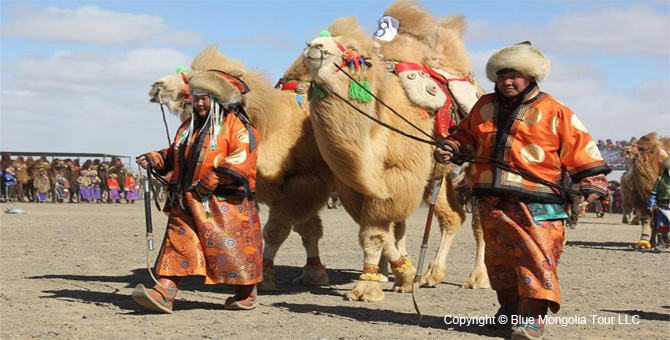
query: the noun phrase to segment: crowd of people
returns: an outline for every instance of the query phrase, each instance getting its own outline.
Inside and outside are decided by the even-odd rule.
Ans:
[[[601,140],[597,140],[597,146],[600,151],[613,150],[621,150],[625,147],[630,146],[635,147],[637,142],[637,138],[633,137],[628,141],[624,140],[613,141],[610,139],[606,139],[605,141]]]
[[[98,159],[85,161],[81,166],[78,159],[64,159],[54,158],[50,163],[45,156],[34,161],[30,156],[26,161],[20,156],[12,159],[11,155],[4,153],[2,157],[0,168],[1,187],[0,194],[0,201],[6,202],[63,203],[133,203],[142,196],[141,184],[144,179],[127,169],[120,159],[115,158],[110,162],[102,161]]]

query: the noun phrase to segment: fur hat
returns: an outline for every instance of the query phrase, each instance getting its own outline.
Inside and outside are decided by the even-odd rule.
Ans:
[[[551,63],[541,51],[531,46],[530,42],[525,42],[502,48],[493,54],[488,61],[486,67],[486,71],[488,79],[495,83],[498,71],[509,69],[517,71],[525,75],[531,76],[538,82],[542,81],[549,73],[551,67]]]
[[[222,71],[212,70],[200,72],[193,72],[188,76],[189,85],[189,90],[192,96],[196,95],[209,94],[225,107],[230,107],[243,102],[243,95],[250,91],[248,87],[241,79]]]

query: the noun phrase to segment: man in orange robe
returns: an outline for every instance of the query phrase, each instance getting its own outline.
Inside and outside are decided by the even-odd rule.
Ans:
[[[246,116],[241,104],[242,96],[249,89],[238,79],[225,73],[216,71],[199,72],[189,77],[189,90],[192,96],[193,116],[179,127],[171,148],[145,154],[137,158],[138,164],[146,169],[149,164],[160,176],[172,171],[168,188],[168,200],[164,210],[169,216],[167,231],[157,262],[156,269],[160,283],[150,290],[139,284],[133,293],[134,300],[147,309],[160,312],[171,313],[179,284],[184,276],[203,276],[205,284],[235,284],[236,295],[226,300],[225,309],[253,309],[257,304],[255,284],[262,281],[262,235],[255,196],[256,168],[259,138],[258,133]]]
[[[591,136],[570,109],[549,95],[540,91],[538,84],[549,73],[550,63],[543,53],[526,42],[504,48],[494,53],[487,63],[487,77],[495,83],[495,93],[482,96],[455,132],[444,140],[446,147],[436,149],[434,158],[443,163],[450,162],[454,152],[492,158],[556,184],[562,184],[563,174],[569,175],[574,183],[579,183],[582,194],[591,198],[605,195],[607,182],[603,175],[610,171]],[[538,339],[544,335],[544,326],[540,321],[540,316],[546,316],[548,308],[555,313],[559,310],[561,301],[557,271],[557,264],[561,254],[564,241],[564,221],[567,217],[565,206],[567,195],[553,188],[491,165],[475,164],[476,173],[473,188],[473,195],[479,196],[478,212],[481,218],[485,241],[485,260],[492,287],[496,290],[501,307],[496,316],[506,315],[509,322],[496,325],[503,327],[512,327],[512,339]]]

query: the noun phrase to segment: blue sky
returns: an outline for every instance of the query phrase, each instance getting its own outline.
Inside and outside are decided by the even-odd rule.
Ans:
[[[159,78],[173,72],[176,66],[188,66],[192,58],[207,45],[218,44],[223,53],[267,72],[271,79],[276,80],[304,47],[304,42],[311,40],[334,19],[343,16],[357,16],[364,30],[373,33],[377,20],[392,1],[103,1],[4,1],[0,2],[0,150],[70,152],[103,152],[133,156],[145,151],[162,147],[165,140],[159,106],[148,103],[148,86]],[[437,17],[455,14],[465,15],[468,25],[465,42],[473,62],[473,70],[481,85],[489,92],[493,86],[485,77],[484,66],[489,56],[498,48],[529,39],[553,61],[552,72],[540,87],[573,109],[596,139],[627,139],[653,131],[670,136],[670,6],[668,1],[421,1]],[[171,116],[169,123],[173,132],[179,121]]]

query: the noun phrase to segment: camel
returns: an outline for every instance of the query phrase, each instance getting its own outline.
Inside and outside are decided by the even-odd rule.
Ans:
[[[435,122],[430,119],[423,108],[410,101],[399,79],[387,75],[380,45],[363,33],[356,18],[339,18],[330,27],[338,27],[343,34],[319,37],[308,44],[302,55],[313,79],[310,111],[317,144],[324,159],[336,176],[336,190],[346,210],[360,226],[359,239],[365,253],[363,274],[353,291],[346,295],[349,300],[378,301],[384,298],[376,265],[383,254],[390,262],[395,276],[394,291],[409,291],[416,272],[404,248],[405,220],[428,195],[427,184],[431,177],[433,147],[400,136],[362,116],[331,93],[348,94],[350,81],[337,67],[346,59],[365,57],[372,66],[367,68],[367,79],[374,94],[403,115],[422,131],[433,134]],[[439,192],[437,215],[442,221],[443,233],[442,244],[450,244],[465,216],[456,199],[450,181]],[[406,133],[416,135],[420,134],[371,98],[368,102],[354,101],[357,108]],[[445,271],[434,264],[428,274],[442,279]],[[481,266],[478,270],[489,284],[483,264],[483,242],[481,242]],[[438,252],[438,258],[445,256]]]
[[[269,207],[269,217],[263,228],[264,244],[264,279],[258,288],[262,290],[276,290],[274,260],[279,249],[290,233],[292,227],[300,235],[307,254],[307,262],[300,277],[293,280],[293,284],[314,285],[328,285],[328,279],[324,265],[320,263],[318,243],[323,234],[323,227],[318,212],[325,205],[333,188],[333,174],[321,157],[314,142],[313,132],[306,114],[292,93],[274,88],[262,72],[255,70],[247,70],[242,62],[230,59],[219,52],[217,46],[210,46],[202,51],[193,61],[188,76],[212,69],[226,72],[243,80],[251,90],[244,98],[247,113],[259,132],[260,136],[256,193],[259,201]],[[149,93],[152,102],[166,103],[170,112],[184,119],[190,116],[187,93],[183,91],[187,75],[177,74],[161,78],[153,84]]]
[[[668,143],[667,139],[662,140],[658,138],[656,133],[652,132],[645,135],[638,140],[637,147],[639,151],[632,162],[630,179],[628,180],[630,185],[629,198],[633,208],[639,218],[641,226],[641,238],[636,244],[636,249],[648,249],[652,246],[648,239],[651,234],[650,221],[651,216],[647,206],[653,186],[661,171],[661,162],[669,156],[665,150]],[[623,200],[628,200],[625,196]]]

